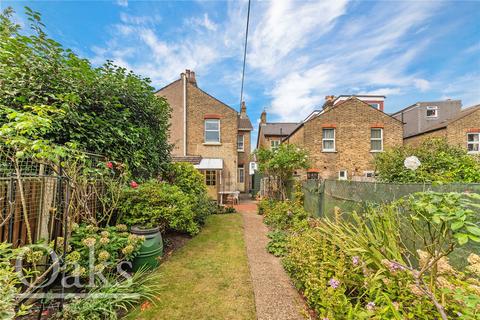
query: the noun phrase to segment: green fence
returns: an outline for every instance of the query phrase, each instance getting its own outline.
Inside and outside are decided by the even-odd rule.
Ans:
[[[305,209],[314,216],[319,217],[328,217],[333,215],[335,207],[339,207],[343,212],[347,212],[355,210],[359,211],[371,204],[378,204],[387,203],[413,193],[425,191],[450,192],[463,192],[480,193],[480,184],[447,184],[443,185],[421,184],[400,184],[390,183],[368,182],[333,180],[318,181],[314,180],[304,181],[302,186],[305,196]]]
[[[319,217],[334,217],[334,207],[340,208],[341,212],[347,213],[344,218],[348,218],[348,212],[354,211],[361,211],[370,205],[387,203],[413,193],[425,191],[448,192],[467,192],[480,194],[480,184],[447,184],[443,185],[421,184],[403,184],[349,181],[331,180],[321,181],[309,180],[302,183],[304,195],[304,207],[312,216]],[[466,265],[466,258],[470,252],[480,252],[480,245],[476,243],[470,242],[467,245],[455,250],[450,257],[453,263],[458,267],[462,267]]]

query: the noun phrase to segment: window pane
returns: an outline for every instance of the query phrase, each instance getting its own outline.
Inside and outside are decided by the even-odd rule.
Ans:
[[[244,148],[244,136],[242,135],[238,135],[237,138],[237,149],[239,150],[243,150]]]
[[[468,134],[468,141],[471,142],[479,142],[479,138],[480,134]]]
[[[205,129],[208,130],[219,130],[219,120],[209,119],[211,120],[205,120]]]
[[[470,143],[466,146],[468,147],[468,151],[471,152],[476,152],[480,151],[479,149],[480,143]]]
[[[220,141],[219,136],[219,132],[217,131],[206,131],[205,134],[205,140],[208,142],[218,142]]]
[[[323,149],[326,150],[333,150],[334,148],[334,141],[332,140],[324,140],[323,143]]]
[[[323,138],[326,139],[334,139],[334,129],[323,129]]]
[[[371,138],[374,139],[381,139],[382,137],[382,129],[376,128],[372,128],[371,131]]]
[[[371,150],[376,151],[381,151],[382,149],[382,141],[380,140],[371,140]]]

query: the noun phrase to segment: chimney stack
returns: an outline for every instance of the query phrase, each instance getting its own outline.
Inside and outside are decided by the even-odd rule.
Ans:
[[[197,86],[195,75],[195,72],[188,69],[186,69],[185,73],[187,81],[191,84],[195,86]]]
[[[241,104],[240,117],[242,118],[246,118],[247,116],[246,109],[246,105],[244,101],[243,100]]]
[[[327,95],[329,96],[325,96],[325,102],[323,106],[323,109],[327,109],[328,108],[333,107],[334,103],[335,97],[334,95]]]
[[[267,115],[265,109],[261,114],[260,120],[260,124],[266,124],[267,120]]]

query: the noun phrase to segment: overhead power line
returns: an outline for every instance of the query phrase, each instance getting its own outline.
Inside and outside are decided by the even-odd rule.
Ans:
[[[244,51],[243,62],[243,66],[241,84],[240,103],[240,107],[241,107],[243,100],[244,81],[245,77],[246,62],[247,48],[248,38],[249,26],[250,14],[251,0],[248,1],[247,19],[245,35]]]

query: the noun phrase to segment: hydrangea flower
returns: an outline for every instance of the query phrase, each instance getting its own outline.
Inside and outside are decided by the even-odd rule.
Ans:
[[[128,230],[128,227],[124,224],[120,224],[116,225],[116,230],[120,232],[124,232]]]
[[[125,255],[131,254],[134,250],[134,247],[132,245],[128,245],[122,249],[122,253]]]
[[[101,237],[103,238],[100,238],[99,242],[103,245],[105,245],[109,243],[111,241],[109,240],[111,239],[107,238]]]
[[[96,241],[96,239],[91,237],[87,238],[85,238],[82,242],[85,246],[89,247],[93,247],[95,245]]]
[[[108,260],[110,257],[110,253],[107,251],[104,250],[100,252],[98,256],[99,260],[103,262]]]
[[[404,166],[408,169],[414,171],[418,169],[418,168],[421,164],[420,160],[415,156],[409,156],[411,157],[407,157],[404,161]]]
[[[109,237],[110,233],[107,231],[102,231],[100,234],[101,236],[106,238]]]

